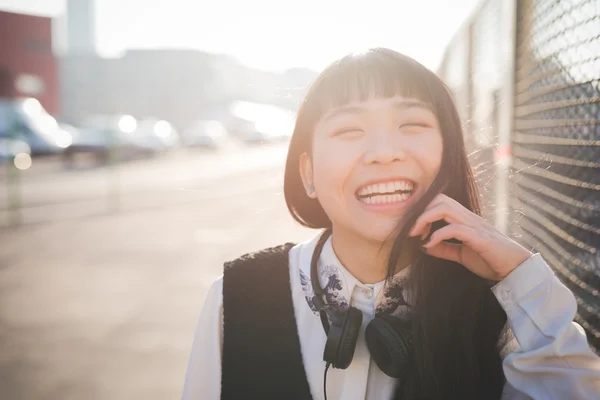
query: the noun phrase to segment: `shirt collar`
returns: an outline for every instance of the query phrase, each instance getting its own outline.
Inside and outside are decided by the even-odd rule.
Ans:
[[[318,271],[319,279],[328,303],[346,309],[352,302],[352,297],[355,290],[371,290],[375,299],[374,305],[376,314],[383,313],[395,315],[405,314],[409,306],[409,297],[405,287],[409,271],[408,267],[395,274],[388,284],[385,280],[372,284],[363,284],[348,271],[339,260],[333,248],[331,236],[329,237],[324,246],[318,261]],[[309,307],[316,313],[316,309],[312,303],[313,291],[310,279],[310,261],[320,234],[315,238],[305,244],[303,261],[299,267],[300,279],[305,296]]]

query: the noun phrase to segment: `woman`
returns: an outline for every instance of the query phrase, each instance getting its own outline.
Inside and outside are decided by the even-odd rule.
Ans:
[[[600,360],[591,352],[582,328],[572,322],[577,308],[573,295],[557,279],[542,258],[503,235],[479,216],[478,196],[465,151],[459,118],[448,89],[434,74],[410,58],[386,49],[374,49],[362,54],[347,56],[332,64],[317,78],[299,111],[287,159],[284,187],[286,202],[293,217],[303,225],[324,231],[309,242],[263,250],[226,264],[224,275],[210,288],[195,337],[184,390],[183,399],[252,398],[321,399],[600,399]]]

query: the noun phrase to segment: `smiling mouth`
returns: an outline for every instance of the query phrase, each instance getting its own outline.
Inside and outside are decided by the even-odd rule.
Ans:
[[[371,184],[360,188],[356,193],[356,198],[364,204],[374,205],[399,203],[405,201],[410,198],[415,191],[415,183],[407,180],[396,180],[387,182]]]

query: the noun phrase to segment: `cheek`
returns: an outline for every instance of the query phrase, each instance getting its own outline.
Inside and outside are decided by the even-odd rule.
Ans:
[[[417,141],[415,141],[412,150],[412,155],[421,167],[422,170],[427,179],[428,183],[432,183],[440,170],[443,153],[443,140],[440,132],[433,133],[425,135]]]
[[[335,187],[339,186],[343,180],[344,176],[344,165],[343,158],[338,154],[331,152],[315,152],[313,160],[315,185],[321,195],[325,192],[329,192]]]
[[[336,146],[329,144],[315,144],[313,148],[313,175],[315,183],[319,196],[328,196],[341,194],[345,183],[349,178],[355,164],[353,154],[349,149],[336,148]]]

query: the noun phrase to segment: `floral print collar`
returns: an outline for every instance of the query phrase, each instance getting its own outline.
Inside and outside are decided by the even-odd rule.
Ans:
[[[409,268],[405,268],[394,276],[389,283],[383,281],[370,285],[361,284],[341,263],[334,252],[330,236],[327,241],[320,256],[318,266],[318,273],[320,282],[326,297],[327,303],[342,308],[346,308],[353,303],[353,296],[356,290],[371,290],[375,298],[374,305],[374,315],[383,313],[401,317],[407,316],[410,310],[409,295],[406,286]],[[312,301],[314,295],[310,277],[310,263],[303,262],[299,267],[300,281],[307,304],[316,315],[317,310]],[[312,253],[316,240],[313,240],[306,249]]]

